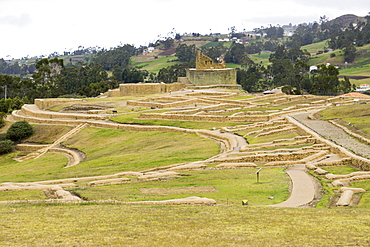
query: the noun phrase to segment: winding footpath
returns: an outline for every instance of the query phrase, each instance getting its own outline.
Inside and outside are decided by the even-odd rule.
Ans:
[[[308,115],[313,112],[298,113],[289,117],[296,120],[295,124],[307,127],[313,132],[318,134],[328,141],[328,140],[358,155],[366,158],[370,158],[370,146],[362,143],[350,136],[341,129],[327,121],[318,119],[312,120],[308,118]],[[313,177],[307,173],[307,169],[304,164],[290,166],[286,171],[290,177],[292,182],[291,189],[291,194],[287,201],[269,206],[276,207],[303,207],[309,205],[315,199],[315,195],[317,191]]]
[[[295,165],[291,167],[287,168],[286,173],[290,176],[292,183],[292,189],[290,197],[285,201],[281,203],[269,206],[276,207],[300,207],[305,206],[309,204],[314,200],[316,191],[314,182],[312,177],[307,172],[304,164],[298,164],[300,165]]]

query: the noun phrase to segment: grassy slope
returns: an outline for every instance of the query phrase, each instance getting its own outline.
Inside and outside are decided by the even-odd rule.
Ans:
[[[328,120],[329,119],[341,119],[345,121],[346,123],[350,123],[356,128],[369,134],[370,134],[370,109],[369,104],[355,104],[357,105],[342,106],[329,108],[325,110],[320,112],[324,119]]]
[[[179,246],[208,246],[346,246],[350,245],[363,246],[369,246],[370,223],[369,209],[336,208],[329,211],[325,209],[289,208],[285,209],[277,208],[230,206],[201,207],[175,206],[171,207],[165,206],[102,205],[73,205],[67,206],[55,205],[51,206],[43,205],[0,205],[0,212],[2,223],[2,236],[0,240],[0,245],[5,246],[149,246]]]
[[[146,70],[152,73],[158,73],[160,69],[176,64],[178,63],[172,61],[177,59],[177,57],[173,56],[157,56],[159,57],[154,59],[150,59],[148,58],[147,60],[141,59],[141,60],[137,58],[132,58],[132,65],[135,66],[142,66],[142,70]]]
[[[39,159],[26,161],[20,163],[10,159],[18,153],[0,156],[0,182],[19,182],[36,181],[52,179],[89,176],[98,175],[107,175],[125,171],[140,171],[151,168],[185,162],[202,160],[218,154],[218,146],[214,142],[196,135],[175,133],[157,132],[133,132],[108,129],[86,128],[63,144],[69,147],[74,147],[84,151],[87,155],[87,160],[77,166],[66,169],[62,168],[67,164],[67,159],[63,156],[56,154],[47,154]]]
[[[164,120],[150,120],[140,119],[138,118],[140,114],[141,113],[131,113],[129,114],[119,115],[119,116],[112,118],[112,120],[121,123],[129,123],[153,125],[172,126],[193,129],[211,129],[214,127],[218,128],[228,126],[233,126],[238,125],[238,123],[234,123],[212,122],[202,122],[186,121]]]
[[[305,49],[310,52],[312,57],[308,63],[310,65],[324,64],[329,63],[340,67],[340,72],[339,70],[341,76],[365,76],[369,78],[359,79],[351,79],[351,83],[356,85],[365,84],[370,84],[370,46],[369,44],[362,47],[357,47],[358,56],[352,64],[344,65],[344,59],[343,52],[339,50],[322,54],[316,55],[316,52],[325,50],[326,44],[326,40],[318,43],[308,45],[302,47],[303,51]],[[333,52],[336,56],[331,58],[330,56]]]
[[[139,188],[146,187],[214,185],[219,192],[210,194],[199,194],[198,196],[214,196],[223,204],[215,207],[98,205],[32,205],[26,204],[0,205],[2,235],[0,245],[8,246],[21,245],[44,246],[57,245],[114,246],[131,245],[174,246],[180,242],[184,245],[203,246],[248,245],[269,246],[299,246],[303,243],[308,246],[317,246],[350,245],[368,246],[370,242],[369,193],[364,195],[359,206],[351,208],[311,209],[280,209],[260,207],[244,207],[238,204],[243,199],[249,199],[251,203],[264,204],[268,195],[275,191],[279,195],[276,200],[283,200],[286,192],[277,191],[267,185],[277,183],[272,179],[284,174],[278,169],[265,169],[266,180],[261,183],[264,188],[260,190],[259,185],[253,182],[253,169],[218,172],[211,174],[195,171],[183,173],[192,176],[166,181],[160,184],[154,182],[131,185],[94,187],[90,190],[86,189],[76,190],[83,195],[95,199],[104,199],[111,198],[106,194],[111,193],[118,199],[140,200],[145,199],[165,199],[170,197],[162,196],[143,195],[137,192]],[[159,146],[154,143],[161,138],[167,140],[168,136],[163,137],[158,133],[153,134],[151,145],[142,142],[136,143],[130,142],[134,137],[127,137],[118,132],[104,131],[89,128],[68,142],[69,145],[78,147],[93,155],[100,155],[99,163],[92,159],[85,162],[89,165],[66,169],[61,168],[68,162],[62,155],[49,154],[37,160],[18,163],[11,159],[16,153],[0,157],[0,181],[26,181],[48,179],[69,176],[81,176],[87,174],[108,174],[120,170],[119,166],[126,162],[130,163],[129,168],[139,169],[135,164],[141,160],[143,155],[135,155],[139,147],[145,149],[153,148],[153,153],[168,150],[159,141]],[[8,199],[34,199],[45,198],[41,193],[31,192],[13,192],[8,194]],[[172,157],[154,156],[154,163],[140,163],[145,166],[159,165],[161,158],[166,162]],[[358,182],[352,185],[370,189],[369,182]],[[187,137],[180,136],[178,143],[188,146]],[[282,176],[277,187],[286,186],[286,176]],[[115,138],[120,139],[127,144],[128,151]],[[128,160],[119,151],[131,153]],[[170,198],[188,196],[184,194],[171,196]],[[107,141],[103,136],[115,137]],[[115,160],[103,157],[112,155]],[[360,112],[364,110],[352,110],[347,112]],[[196,142],[197,148],[205,146]],[[196,150],[196,157],[203,150]],[[90,138],[90,131],[94,134],[94,138]],[[349,172],[335,170],[336,173]],[[346,117],[352,117],[344,111]],[[190,145],[195,141],[190,138]],[[207,180],[208,175],[213,176]],[[132,194],[127,191],[136,192]]]
[[[289,197],[289,178],[281,167],[280,168],[264,169],[261,173],[260,182],[256,184],[255,169],[250,169],[234,170],[236,169],[224,170],[192,171],[183,171],[179,173],[185,176],[165,181],[154,181],[142,183],[130,183],[119,185],[88,187],[83,187],[74,190],[90,200],[103,200],[114,199],[124,201],[150,201],[165,200],[181,198],[192,196],[197,196],[211,198],[216,200],[218,204],[230,204],[239,205],[241,201],[248,198],[250,205],[265,205],[277,203],[284,201]],[[166,188],[189,187],[191,186],[213,186],[218,191],[199,193],[178,193],[174,192],[167,194],[152,194],[140,192],[141,188]],[[267,199],[273,195],[274,200]]]

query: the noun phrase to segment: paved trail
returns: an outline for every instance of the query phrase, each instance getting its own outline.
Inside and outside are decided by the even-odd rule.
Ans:
[[[308,113],[299,114],[292,116],[297,120],[316,132],[325,138],[349,150],[358,155],[366,158],[370,158],[370,146],[360,142],[345,133],[342,129],[337,127],[329,122],[319,119],[311,120],[306,117],[310,114]]]
[[[273,207],[298,207],[306,205],[313,201],[315,196],[315,185],[311,176],[306,172],[305,164],[299,164],[301,165],[296,165],[289,167],[286,171],[290,177],[292,182],[292,189],[290,197],[285,201],[279,204],[271,205]]]
[[[326,121],[318,119],[316,120],[312,120],[307,118],[310,113],[302,113],[291,116],[302,124],[309,128],[320,135],[324,138],[333,142],[349,150],[358,155],[366,158],[370,158],[370,146],[365,144],[361,143],[347,134],[341,129]],[[304,164],[300,165],[295,165],[285,170],[290,177],[292,182],[292,189],[291,194],[287,201],[274,205],[269,205],[273,207],[302,207],[312,202],[315,197],[316,188],[312,176],[308,174]]]

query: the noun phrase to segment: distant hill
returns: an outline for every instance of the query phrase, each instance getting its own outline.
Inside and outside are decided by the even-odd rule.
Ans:
[[[328,22],[329,25],[333,25],[337,24],[342,28],[348,27],[351,23],[357,23],[366,21],[367,20],[363,17],[360,17],[356,15],[351,14],[347,14],[336,18]]]

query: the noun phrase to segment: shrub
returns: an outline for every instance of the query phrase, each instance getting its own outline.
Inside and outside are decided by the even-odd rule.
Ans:
[[[0,136],[0,141],[2,141],[7,140],[6,135],[6,133],[1,133]]]
[[[5,122],[3,118],[1,116],[0,121],[0,128],[2,128],[5,124]],[[1,113],[0,112],[0,114],[1,114]]]
[[[2,140],[4,141],[0,141],[0,154],[10,153],[12,150],[13,141],[9,140]]]
[[[34,133],[33,130],[32,126],[26,121],[20,121],[11,125],[6,134],[7,139],[9,139],[13,141],[18,141],[22,139],[26,138],[30,136]]]

